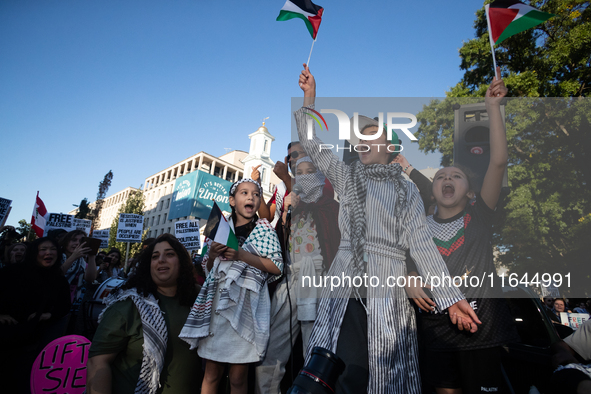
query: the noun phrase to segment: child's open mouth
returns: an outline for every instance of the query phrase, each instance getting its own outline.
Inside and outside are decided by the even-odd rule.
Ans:
[[[454,186],[450,184],[445,184],[442,189],[442,191],[443,197],[448,198],[453,197],[455,190]]]
[[[253,213],[254,211],[254,205],[252,204],[246,204],[244,207],[246,212],[249,213]]]

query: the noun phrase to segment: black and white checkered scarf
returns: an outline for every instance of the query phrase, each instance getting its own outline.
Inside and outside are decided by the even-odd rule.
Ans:
[[[143,356],[140,374],[134,393],[139,394],[155,394],[160,386],[160,374],[163,368],[168,336],[166,324],[161,310],[155,297],[151,293],[149,297],[144,297],[137,293],[136,288],[117,291],[108,296],[104,303],[107,305],[99,317],[99,323],[102,319],[102,316],[109,307],[117,302],[122,301],[128,298],[132,299],[139,313],[142,324],[144,341],[143,350]]]
[[[303,189],[299,195],[302,201],[306,203],[316,203],[322,196],[323,189],[325,184],[325,176],[318,169],[315,173],[298,175],[295,175],[295,183],[300,185]],[[300,163],[307,162],[311,163],[313,166],[312,160],[307,156],[296,161],[296,169]]]
[[[350,166],[351,176],[349,179],[349,190],[352,190],[352,201],[350,213],[350,232],[353,260],[353,264],[354,274],[360,276],[366,272],[366,262],[364,258],[364,254],[366,229],[366,209],[373,209],[366,206],[367,180],[370,179],[381,182],[394,182],[397,195],[394,215],[400,219],[406,207],[406,201],[407,187],[405,179],[401,175],[402,170],[399,164],[391,164],[387,165],[379,164],[365,165],[357,161]],[[394,234],[394,239],[399,239],[399,234]]]

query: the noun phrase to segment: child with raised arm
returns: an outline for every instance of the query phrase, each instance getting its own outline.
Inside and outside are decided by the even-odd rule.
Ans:
[[[315,165],[329,179],[340,198],[339,219],[341,238],[339,249],[328,273],[328,277],[377,277],[380,283],[356,288],[345,282],[331,290],[330,286],[323,289],[316,320],[308,349],[318,346],[334,351],[347,365],[337,384],[337,393],[420,393],[421,389],[418,366],[415,316],[403,287],[386,284],[387,277],[402,278],[406,276],[405,251],[409,249],[422,275],[440,275],[449,273],[433,242],[426,223],[423,206],[417,188],[402,177],[400,164],[389,164],[392,155],[384,148],[391,144],[385,134],[376,139],[368,138],[359,142],[370,147],[367,151],[360,154],[360,161],[348,166],[329,150],[319,148],[322,143],[318,137],[308,138],[307,113],[313,107],[315,96],[315,81],[305,64],[298,83],[304,92],[304,107],[295,112],[299,139]],[[459,328],[476,332],[478,319],[460,291],[453,287],[439,287],[433,289],[438,310],[449,310],[451,320],[458,323]],[[369,122],[360,132],[369,136],[377,133],[381,125]]]
[[[240,246],[237,251],[217,242],[210,242],[202,264],[207,277],[179,337],[189,343],[192,349],[196,348],[200,357],[206,360],[206,368],[201,390],[202,394],[216,394],[226,364],[230,364],[229,375],[232,394],[247,393],[247,380],[249,364],[258,362],[264,357],[269,336],[270,316],[270,302],[267,283],[276,279],[282,274],[283,264],[280,245],[275,231],[266,219],[257,219],[256,212],[261,202],[262,192],[260,185],[252,179],[243,179],[234,183],[231,188],[229,202],[233,211],[229,220]]]
[[[498,282],[491,286],[490,281],[497,279],[496,269],[493,263],[492,236],[492,226],[508,157],[506,136],[500,108],[501,101],[508,93],[503,81],[494,78],[486,93],[485,103],[490,122],[490,162],[479,194],[475,193],[466,169],[455,166],[440,169],[435,175],[432,190],[437,207],[436,213],[427,218],[432,237],[452,277],[463,280],[459,289],[463,291],[476,313],[484,322],[476,333],[468,334],[459,332],[451,327],[446,316],[435,312],[422,316],[422,333],[427,349],[427,377],[438,393],[449,393],[504,392],[501,365],[501,346],[519,339]],[[474,277],[486,278],[485,285],[479,286],[469,280]]]

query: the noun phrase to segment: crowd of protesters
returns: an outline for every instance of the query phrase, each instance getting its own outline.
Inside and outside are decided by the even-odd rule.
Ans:
[[[270,201],[264,201],[257,167],[249,177],[233,183],[228,196],[232,212],[227,218],[239,244],[232,247],[208,239],[200,256],[194,260],[180,242],[169,233],[144,241],[142,251],[125,263],[118,248],[93,252],[83,231],[60,232],[25,243],[10,225],[0,229],[3,234],[0,253],[0,377],[3,382],[14,382],[13,393],[28,392],[28,375],[37,353],[52,340],[67,334],[86,335],[92,342],[88,358],[87,393],[217,393],[224,390],[234,393],[281,393],[291,384],[293,376],[286,376],[287,365],[302,365],[316,345],[331,351],[344,362],[344,370],[335,385],[336,393],[421,393],[421,376],[427,376],[431,388],[439,393],[505,392],[501,370],[501,346],[519,340],[506,303],[491,289],[466,289],[416,286],[382,288],[341,286],[336,288],[304,286],[304,278],[319,279],[327,275],[425,276],[426,272],[443,272],[452,277],[468,272],[492,272],[492,222],[507,161],[507,144],[499,106],[507,91],[502,80],[494,79],[485,96],[491,124],[491,161],[480,193],[474,193],[468,170],[456,166],[439,169],[432,183],[414,169],[403,155],[371,147],[401,144],[397,136],[373,138],[384,127],[373,119],[360,118],[361,142],[371,146],[353,163],[344,163],[329,151],[318,151],[319,138],[308,138],[306,111],[313,109],[317,86],[306,65],[298,81],[304,93],[304,105],[295,115],[300,140],[289,144],[285,161],[277,163],[274,170],[281,180]],[[583,364],[591,347],[589,325],[555,347],[557,365]],[[544,298],[545,313],[559,324],[561,312],[590,313],[591,301]],[[86,310],[98,286],[110,282],[114,288],[102,305],[98,327],[88,328],[93,316]],[[425,374],[419,371],[418,335],[425,345]],[[561,374],[572,374],[576,366]]]

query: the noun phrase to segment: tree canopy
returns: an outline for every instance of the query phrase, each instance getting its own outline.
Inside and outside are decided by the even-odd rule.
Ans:
[[[81,219],[88,219],[92,217],[91,214],[91,209],[89,205],[88,200],[87,198],[83,198],[78,206],[78,211],[75,216],[76,218]]]
[[[588,1],[572,0],[524,1],[537,9],[557,15],[541,25],[506,39],[496,49],[496,59],[511,97],[506,106],[506,121],[509,152],[509,165],[508,169],[510,192],[501,215],[501,222],[496,228],[495,240],[500,252],[497,261],[516,273],[533,272],[565,273],[579,270],[578,279],[589,289],[589,273],[584,268],[591,252],[588,236],[591,224],[591,169],[588,150],[591,143],[591,13]],[[459,52],[461,60],[460,69],[465,71],[462,80],[448,91],[444,100],[434,100],[417,115],[420,125],[417,134],[420,150],[427,152],[439,151],[442,155],[441,165],[448,166],[453,162],[454,104],[473,103],[476,97],[483,97],[494,76],[485,12],[483,7],[476,14],[475,28],[477,37],[464,43]]]
[[[93,227],[98,228],[99,223],[100,213],[102,209],[102,206],[108,190],[111,184],[113,178],[113,174],[111,169],[104,177],[103,179],[99,184],[99,189],[97,193],[97,198],[94,209],[92,213]]]

